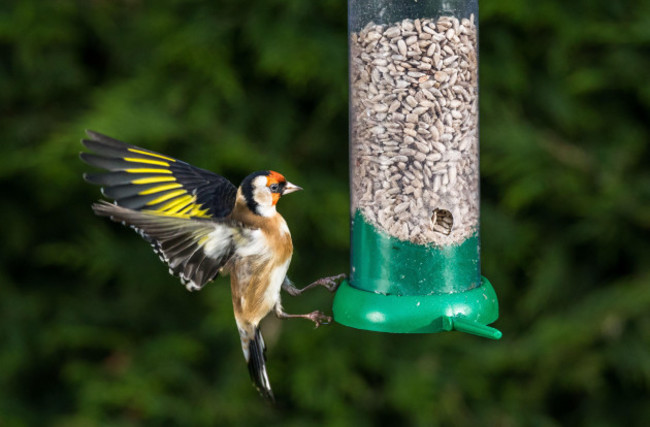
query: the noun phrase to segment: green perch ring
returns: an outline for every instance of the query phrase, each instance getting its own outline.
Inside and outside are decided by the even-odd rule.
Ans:
[[[354,328],[374,331],[396,333],[433,333],[455,330],[492,339],[501,339],[502,333],[498,330],[486,325],[495,321],[498,317],[498,305],[496,293],[487,279],[483,278],[481,286],[468,291],[450,294],[434,294],[422,296],[403,296],[379,294],[356,289],[346,281],[341,284],[334,301],[334,318],[340,324]]]
[[[340,324],[359,329],[395,333],[432,333],[455,330],[493,339],[500,339],[503,334],[497,329],[487,326],[498,319],[498,303],[496,294],[490,282],[478,273],[479,240],[477,235],[456,246],[440,247],[424,246],[402,241],[379,231],[364,220],[358,211],[352,225],[352,262],[353,270],[349,281],[344,281],[336,293],[333,306],[334,319]]]

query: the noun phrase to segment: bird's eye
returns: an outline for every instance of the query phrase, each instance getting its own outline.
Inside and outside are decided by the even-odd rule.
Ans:
[[[279,184],[275,183],[274,183],[270,185],[269,188],[272,192],[278,192],[279,188]]]

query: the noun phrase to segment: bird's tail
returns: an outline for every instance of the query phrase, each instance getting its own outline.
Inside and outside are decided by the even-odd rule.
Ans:
[[[252,333],[240,333],[242,342],[242,348],[247,362],[250,375],[255,386],[263,397],[271,402],[275,402],[274,396],[271,387],[266,368],[265,345],[259,327],[255,326]]]

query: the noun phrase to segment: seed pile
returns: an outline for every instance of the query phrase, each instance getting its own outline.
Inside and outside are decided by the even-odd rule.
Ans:
[[[360,32],[351,34],[351,140],[353,212],[359,209],[368,222],[397,238],[420,244],[448,245],[461,243],[477,230],[479,213],[478,198],[479,175],[478,162],[477,33],[473,18],[459,20],[455,17],[443,16],[436,20],[424,19],[407,19],[389,26],[370,23]]]

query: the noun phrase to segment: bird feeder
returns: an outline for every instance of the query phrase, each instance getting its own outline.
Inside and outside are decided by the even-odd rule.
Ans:
[[[488,326],[498,318],[498,303],[494,288],[480,273],[478,101],[478,0],[349,0],[351,231],[351,273],[348,281],[343,282],[336,294],[333,308],[335,320],[343,325],[366,330],[401,333],[427,333],[456,330],[495,339],[501,338],[501,332]]]

